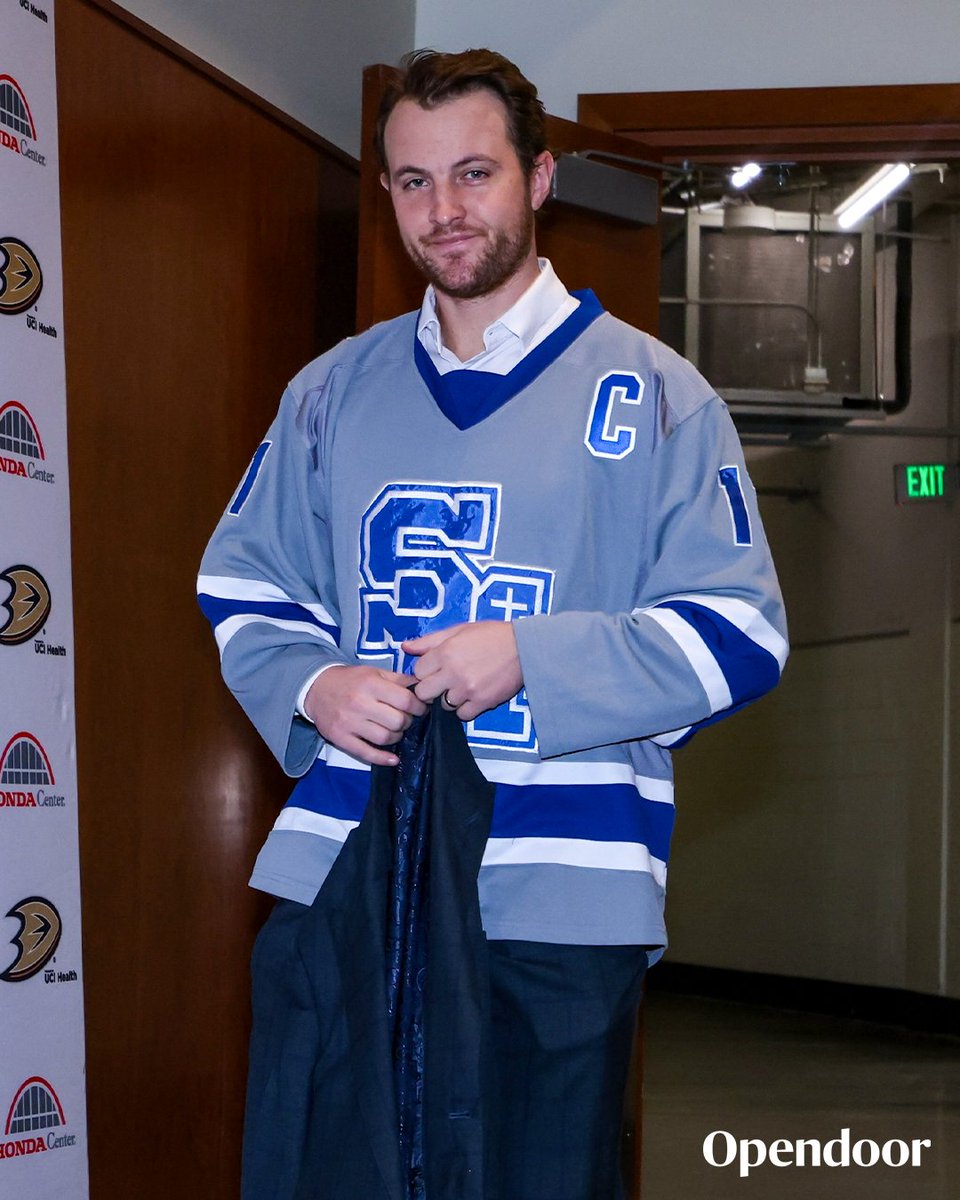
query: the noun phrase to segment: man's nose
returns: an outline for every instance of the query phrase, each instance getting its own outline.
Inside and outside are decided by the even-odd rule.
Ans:
[[[465,210],[461,199],[452,185],[448,184],[437,184],[434,188],[432,200],[431,217],[436,224],[445,226],[462,219],[465,214]]]

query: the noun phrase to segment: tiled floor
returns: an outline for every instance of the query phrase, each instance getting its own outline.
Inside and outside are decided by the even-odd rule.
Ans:
[[[758,1007],[651,993],[646,1009],[642,1200],[960,1200],[960,1039],[933,1037],[850,1020],[788,1013]],[[814,1138],[825,1144],[847,1128],[851,1143],[869,1138],[881,1146],[891,1140],[931,1139],[931,1149],[921,1149],[921,1166],[774,1166],[768,1163],[740,1177],[738,1164],[714,1168],[704,1161],[703,1140],[714,1131],[728,1131],[736,1141]],[[716,1140],[718,1154],[724,1151],[723,1139]],[[896,1159],[899,1148],[887,1151]]]

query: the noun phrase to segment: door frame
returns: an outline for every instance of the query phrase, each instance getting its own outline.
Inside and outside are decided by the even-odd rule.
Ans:
[[[746,157],[769,161],[787,156],[796,161],[877,159],[923,161],[960,155],[960,84],[936,84],[580,94],[578,102],[578,121],[656,146],[668,164],[690,159],[705,163],[725,163]]]

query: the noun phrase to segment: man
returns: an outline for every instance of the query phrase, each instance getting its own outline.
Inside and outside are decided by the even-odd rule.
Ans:
[[[693,368],[661,344],[606,314],[591,292],[571,296],[535,250],[534,213],[548,197],[553,169],[536,90],[509,61],[486,50],[449,55],[427,51],[408,56],[384,99],[377,132],[383,175],[406,249],[430,283],[421,309],[340,344],[297,375],[207,551],[200,581],[201,600],[215,627],[226,680],[289,774],[302,777],[259,856],[252,883],[281,897],[273,929],[301,921],[365,808],[369,767],[395,765],[403,730],[437,697],[461,718],[479,768],[497,786],[493,822],[477,885],[488,945],[496,1071],[489,1102],[490,1200],[611,1200],[618,1195],[617,1147],[628,1050],[644,970],[664,947],[663,900],[672,811],[670,751],[702,724],[741,706],[776,684],[787,653],[782,604],[741,451],[724,405]],[[258,947],[261,987],[287,967],[269,950],[270,921]]]

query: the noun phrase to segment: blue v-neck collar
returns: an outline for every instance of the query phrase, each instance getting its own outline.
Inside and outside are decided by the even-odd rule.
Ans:
[[[417,368],[440,410],[458,429],[465,430],[479,423],[505,404],[531,383],[572,344],[575,340],[604,310],[594,293],[588,289],[571,293],[581,302],[563,323],[528,354],[506,375],[476,370],[456,369],[441,375],[418,337],[414,337],[414,354]]]

